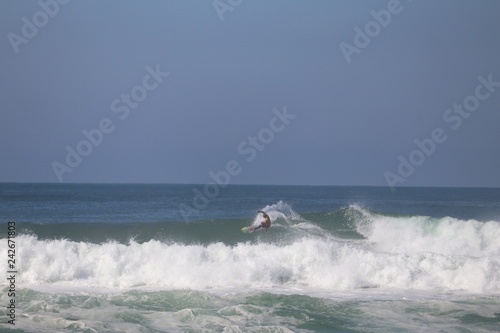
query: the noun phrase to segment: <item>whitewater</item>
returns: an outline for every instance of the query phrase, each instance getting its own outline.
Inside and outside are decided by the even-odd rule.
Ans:
[[[40,240],[34,235],[23,235],[18,238],[20,249],[20,281],[27,287],[43,286],[99,288],[125,288],[146,287],[162,289],[281,288],[322,289],[326,291],[349,290],[360,288],[395,288],[434,291],[454,290],[478,293],[500,292],[500,223],[493,221],[489,222],[467,221],[450,218],[437,219],[423,216],[395,217],[373,214],[353,205],[339,212],[346,216],[355,215],[351,232],[359,238],[342,238],[335,234],[336,229],[325,230],[318,224],[301,217],[283,202],[265,208],[274,222],[272,228],[281,231],[278,240],[271,242],[262,241],[265,231],[255,240],[229,245],[219,242],[204,245],[155,240],[139,243],[131,239],[127,245],[111,240],[101,244],[73,241],[66,239]]]
[[[16,253],[17,322],[14,328],[4,320],[0,325],[2,332],[297,332],[497,332],[500,328],[500,221],[491,218],[497,206],[488,201],[472,205],[475,216],[477,207],[495,207],[481,218],[465,218],[467,214],[437,216],[412,214],[369,208],[372,204],[367,200],[361,204],[342,202],[333,210],[317,209],[298,211],[292,197],[287,200],[278,200],[286,193],[297,188],[285,188],[273,201],[261,206],[247,205],[267,212],[273,222],[269,231],[261,230],[249,235],[239,231],[243,226],[258,225],[263,217],[254,210],[244,218],[227,214],[222,218],[207,218],[188,223],[153,219],[137,222],[138,217],[131,217],[131,221],[86,223],[80,221],[49,223],[30,218],[17,222]],[[0,304],[8,304],[8,280],[1,283]],[[2,307],[0,315],[7,319],[8,308]],[[5,273],[9,270],[5,259],[0,266]],[[7,247],[2,245],[2,256],[7,259]],[[242,205],[238,197],[230,209]],[[0,244],[6,244],[6,235],[1,234]],[[419,202],[413,198],[412,206]]]

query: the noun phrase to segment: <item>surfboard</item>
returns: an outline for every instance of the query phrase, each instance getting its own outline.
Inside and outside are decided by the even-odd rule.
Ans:
[[[244,233],[251,233],[255,231],[255,228],[252,226],[248,227],[245,227],[240,230]]]

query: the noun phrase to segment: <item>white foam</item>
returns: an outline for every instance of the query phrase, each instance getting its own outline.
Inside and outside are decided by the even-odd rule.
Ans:
[[[368,220],[358,224],[358,231],[370,241],[376,243],[378,251],[409,254],[427,252],[448,256],[469,256],[476,257],[500,255],[500,223],[495,221],[481,222],[474,220],[465,221],[449,217],[438,219],[423,216],[405,217],[393,217],[377,215],[371,215]]]
[[[279,200],[276,204],[268,205],[261,210],[267,213],[273,223],[276,220],[280,219],[284,220],[288,224],[294,220],[302,220],[301,216],[293,210],[291,206],[285,202]],[[259,212],[255,217],[252,225],[256,226],[260,224],[263,220],[262,216]]]
[[[104,289],[109,288],[205,289],[246,290],[272,288],[322,289],[343,291],[361,288],[393,288],[423,290],[459,290],[478,293],[500,293],[500,257],[498,253],[498,244],[491,240],[498,228],[495,224],[474,225],[471,229],[460,225],[465,221],[442,221],[442,230],[427,233],[415,227],[407,229],[403,228],[399,234],[406,232],[410,235],[398,237],[390,232],[396,227],[392,224],[384,229],[382,225],[387,222],[376,222],[367,241],[356,240],[337,242],[329,238],[305,237],[288,244],[261,244],[241,243],[231,246],[220,243],[201,245],[168,244],[153,240],[142,244],[134,242],[127,244],[114,243],[94,244],[64,240],[43,241],[31,236],[21,236],[17,239],[19,266],[18,283],[24,287],[39,289],[64,288],[79,290],[86,288]],[[468,245],[471,255],[462,249],[459,255],[452,253],[463,240],[451,241],[450,234],[463,230],[474,233],[465,238],[481,239],[480,244],[472,242]],[[432,245],[430,238],[440,235],[441,243]],[[413,240],[413,245],[405,244],[404,238]],[[444,236],[451,244],[442,243]]]
[[[393,217],[373,214],[357,206],[349,206],[357,220],[357,230],[367,239],[339,239],[294,212],[288,204],[281,202],[263,208],[274,220],[292,229],[300,229],[301,233],[283,243],[241,243],[231,246],[220,242],[207,245],[190,245],[152,240],[141,244],[133,241],[128,244],[112,242],[97,244],[64,240],[39,240],[34,236],[21,236],[17,237],[18,282],[24,286],[38,289],[91,288],[103,290],[135,288],[156,289],[241,290],[275,288],[310,290],[347,291],[360,288],[430,290],[458,290],[477,293],[500,293],[500,222],[465,221],[452,218],[436,219],[422,216],[406,217]],[[7,271],[5,260],[0,268]]]

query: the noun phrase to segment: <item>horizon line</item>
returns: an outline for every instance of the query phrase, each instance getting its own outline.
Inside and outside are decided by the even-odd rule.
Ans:
[[[0,181],[0,184],[30,184],[71,185],[180,185],[203,186],[208,183],[192,183],[148,182],[56,182],[34,181]],[[223,187],[230,186],[297,186],[320,187],[376,187],[381,188],[385,187],[390,188],[386,185],[358,185],[312,184],[264,184],[239,183],[235,184],[227,184]],[[395,188],[477,188],[500,189],[500,187],[492,186],[454,186],[424,185],[409,185],[407,186],[395,186]]]

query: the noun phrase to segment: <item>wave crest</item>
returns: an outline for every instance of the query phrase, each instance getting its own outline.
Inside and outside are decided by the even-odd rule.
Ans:
[[[299,215],[284,201],[262,208],[273,218],[273,226],[269,233],[260,231],[250,235],[240,233],[241,221],[211,222],[202,229],[202,222],[179,229],[192,233],[203,231],[219,232],[221,224],[226,231],[221,241],[192,242],[152,239],[141,242],[131,240],[126,243],[113,241],[97,243],[64,239],[40,239],[35,235],[20,235],[17,239],[19,267],[19,278],[23,286],[109,288],[198,289],[227,288],[231,289],[286,288],[320,288],[328,290],[350,290],[358,288],[393,288],[427,290],[459,290],[478,293],[500,293],[500,222],[465,221],[449,217],[439,219],[423,216],[397,216],[372,212],[354,205],[329,213],[311,213]]]

